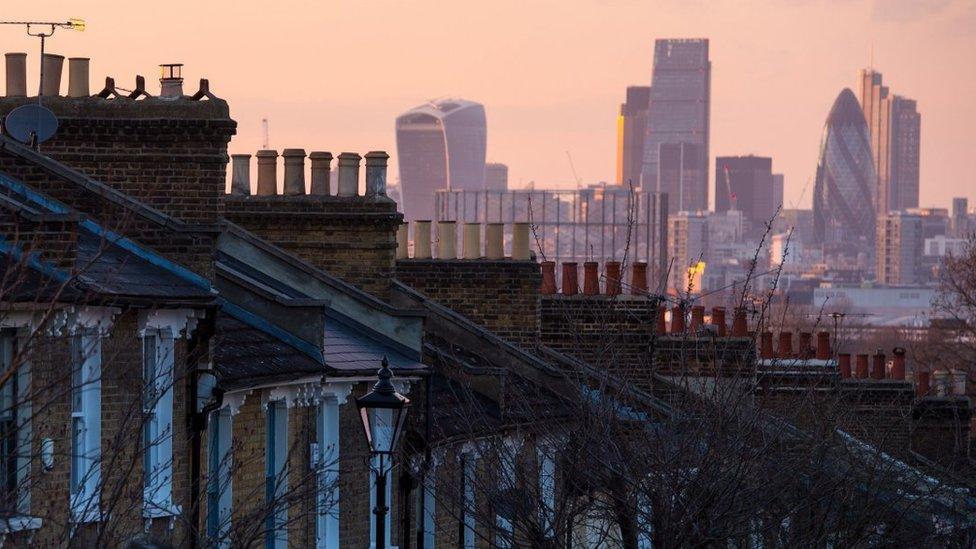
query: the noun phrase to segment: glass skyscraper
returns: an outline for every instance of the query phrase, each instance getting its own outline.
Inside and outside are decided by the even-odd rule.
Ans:
[[[654,62],[640,186],[646,191],[663,192],[669,194],[669,203],[671,211],[687,211],[706,210],[708,206],[708,179],[710,100],[710,78],[709,43],[707,39],[660,39],[655,42]]]
[[[814,236],[819,242],[869,245],[874,242],[875,232],[876,175],[868,127],[857,99],[850,89],[845,88],[836,99],[829,114],[821,143],[813,200],[814,224]]]
[[[472,190],[483,190],[485,186],[486,130],[486,117],[483,105],[470,101],[454,99],[436,101],[414,108],[398,117],[396,121],[397,146],[401,195],[401,208],[406,220],[434,219],[434,192],[439,189]]]

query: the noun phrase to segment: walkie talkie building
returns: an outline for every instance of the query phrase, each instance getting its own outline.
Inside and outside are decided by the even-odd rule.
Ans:
[[[814,228],[815,238],[824,243],[871,244],[875,237],[876,216],[875,209],[876,175],[867,125],[857,98],[851,90],[845,88],[836,99],[828,116],[821,144],[813,200]]]

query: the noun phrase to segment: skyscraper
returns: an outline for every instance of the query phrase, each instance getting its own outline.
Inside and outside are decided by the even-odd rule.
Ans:
[[[699,293],[702,289],[699,282],[696,288],[695,276],[691,276],[692,271],[700,261],[704,261],[709,245],[708,214],[702,211],[692,212],[685,211],[671,215],[668,219],[668,243],[669,255],[672,261],[671,270],[669,278],[669,288],[673,289],[680,294],[686,292]]]
[[[879,214],[918,206],[919,194],[919,169],[920,115],[914,100],[891,94],[889,88],[882,84],[882,74],[872,69],[864,69],[859,72],[858,89],[861,108],[869,130],[872,155],[876,171],[877,201],[876,210]]]
[[[784,174],[773,174],[773,205],[774,209],[781,209],[785,208],[784,199],[784,195],[785,179]]]
[[[878,217],[877,248],[877,265],[876,278],[879,283],[891,285],[915,285],[923,283],[927,278],[922,265],[922,258],[924,245],[923,216],[914,213],[895,211]]]
[[[397,144],[402,200],[401,207],[406,220],[432,219],[434,214],[434,191],[438,189],[464,189],[483,190],[485,182],[486,129],[485,108],[480,104],[460,99],[436,101],[414,108],[398,117],[396,121]]]
[[[660,39],[655,42],[654,62],[650,94],[647,131],[645,137],[641,184],[645,191],[667,192],[672,211],[706,210],[708,206],[709,123],[710,117],[710,65],[707,39]],[[680,169],[674,172],[674,160],[680,161]]]
[[[617,124],[617,183],[623,185],[632,183],[635,187],[639,187],[644,154],[644,144],[647,128],[648,112],[650,97],[650,86],[629,86],[626,91],[626,102],[621,104]]]
[[[770,222],[778,205],[774,203],[776,196],[771,158],[748,155],[750,156],[716,157],[715,186],[715,211],[719,213],[734,209],[742,211],[748,224],[747,234],[752,235],[757,232],[761,233],[765,223]]]
[[[508,189],[508,165],[501,163],[487,163],[485,167],[485,190],[491,190],[504,191]]]
[[[875,235],[876,176],[870,143],[870,137],[865,119],[854,93],[846,87],[835,100],[827,119],[821,143],[813,199],[814,223],[814,238],[821,242],[840,242],[850,244],[868,244],[873,242]]]

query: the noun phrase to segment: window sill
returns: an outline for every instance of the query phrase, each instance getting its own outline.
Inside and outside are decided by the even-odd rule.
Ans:
[[[42,519],[38,517],[26,516],[14,516],[3,519],[0,519],[0,534],[5,534],[29,530],[36,530],[41,528],[42,524]]]
[[[177,505],[171,505],[167,506],[161,505],[155,505],[151,506],[144,506],[142,516],[147,519],[160,518],[168,518],[177,516],[182,513],[181,507]]]
[[[102,522],[107,520],[107,516],[102,513],[100,509],[84,509],[86,510],[72,512],[71,522],[74,524],[90,523],[95,522]]]

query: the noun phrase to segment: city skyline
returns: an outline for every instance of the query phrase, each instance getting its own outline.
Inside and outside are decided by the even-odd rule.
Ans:
[[[493,122],[487,160],[507,162],[513,189],[535,181],[570,188],[574,183],[565,152],[569,151],[584,182],[613,181],[615,166],[615,116],[624,88],[649,81],[654,39],[699,35],[710,39],[713,68],[711,156],[757,154],[772,156],[786,179],[785,203],[810,207],[822,118],[839,89],[852,85],[859,69],[872,65],[896,85],[898,93],[917,100],[926,122],[922,146],[921,205],[949,205],[952,196],[975,198],[968,176],[976,170],[976,159],[967,153],[968,130],[976,121],[966,99],[976,88],[975,76],[961,70],[965,52],[976,49],[974,1],[946,2],[927,9],[896,1],[806,1],[685,4],[665,2],[652,7],[633,2],[587,2],[572,10],[554,11],[541,4],[499,3],[479,15],[487,23],[472,29],[462,23],[473,15],[467,10],[430,10],[422,6],[389,4],[369,11],[367,31],[361,6],[337,4],[324,8],[287,2],[267,14],[218,1],[199,7],[201,17],[180,21],[179,39],[173,39],[173,27],[151,9],[116,10],[95,4],[80,10],[49,2],[7,9],[9,18],[85,16],[89,24],[88,32],[57,34],[47,43],[49,52],[92,57],[92,80],[99,84],[107,74],[131,89],[135,73],[152,79],[158,63],[183,61],[188,82],[203,76],[215,83],[213,92],[232,101],[240,128],[231,145],[233,153],[259,149],[262,117],[270,118],[272,147],[282,148],[314,142],[331,149],[339,133],[348,147],[395,149],[394,117],[431,97],[462,96],[484,103]],[[6,35],[6,49],[36,54],[37,41],[13,32]],[[501,45],[487,36],[501,24],[511,25],[510,39]],[[445,70],[462,58],[474,59],[478,72]],[[323,69],[312,69],[305,60],[309,55],[323,58]],[[545,16],[554,31],[539,34],[537,24]],[[307,53],[302,56],[275,55],[280,48]],[[432,17],[439,31],[427,32]],[[925,63],[932,58],[946,59],[947,63]],[[189,4],[173,3],[174,13]],[[453,48],[436,49],[447,41]]]

